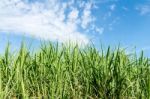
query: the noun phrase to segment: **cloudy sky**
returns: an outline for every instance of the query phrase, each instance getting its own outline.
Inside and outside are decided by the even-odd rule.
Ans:
[[[120,44],[123,46],[132,47],[137,47],[137,50],[141,50],[150,51],[150,38],[149,40],[150,34],[150,0],[0,0],[0,51],[4,51],[3,50],[7,42],[9,41],[14,49],[18,48],[22,40],[25,40],[27,44],[35,47],[40,44],[41,40],[54,42],[56,41],[65,43],[69,41],[84,45],[94,42],[95,46],[99,47],[101,43],[112,46]]]

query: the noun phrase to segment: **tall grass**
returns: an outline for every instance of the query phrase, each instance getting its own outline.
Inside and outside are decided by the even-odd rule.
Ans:
[[[9,44],[6,49],[4,54],[0,56],[0,99],[10,99],[14,98],[25,99],[69,99],[100,99],[98,98],[107,99],[137,99],[135,98],[142,99],[140,98],[146,99],[150,99],[150,66],[149,59],[143,56],[143,52],[142,51],[140,58],[135,55],[127,55],[124,50],[122,50],[119,48],[115,50],[111,50],[109,46],[107,50],[102,50],[98,51],[95,47],[89,46],[81,49],[77,46],[73,47],[49,43],[50,44],[42,44],[40,49],[38,52],[34,53],[26,49],[25,45],[23,44],[18,52],[14,54],[11,51]]]

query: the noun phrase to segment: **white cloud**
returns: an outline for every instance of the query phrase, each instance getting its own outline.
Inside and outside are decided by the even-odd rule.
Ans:
[[[97,33],[102,34],[104,32],[104,28],[96,28],[98,27],[95,28]]]
[[[104,32],[104,28],[102,27],[97,27],[96,25],[92,25],[90,29],[89,28],[89,32],[90,30],[95,32],[97,34],[102,34]],[[96,36],[97,36],[97,35],[96,34]]]
[[[91,14],[92,7],[92,3],[88,2],[83,4],[86,6],[83,8],[83,12],[80,12],[78,7],[73,6],[74,0],[70,2],[63,2],[63,3],[58,0],[49,0],[42,3],[43,2],[36,2],[28,3],[30,2],[25,2],[22,0],[1,0],[0,3],[0,32],[13,33],[15,33],[19,35],[25,34],[25,35],[34,37],[40,39],[57,41],[61,42],[65,42],[69,41],[76,42],[79,44],[83,43],[86,44],[89,42],[89,38],[85,35],[79,31],[79,27],[81,27],[84,29],[88,28],[89,24],[93,22],[93,18]],[[66,10],[67,10],[70,9],[72,10],[67,14],[66,15]],[[82,15],[83,16],[79,16],[79,13]]]
[[[113,11],[115,10],[116,6],[117,5],[113,4],[111,5],[110,6],[110,10]]]
[[[84,5],[85,7],[83,11],[82,20],[81,25],[83,29],[87,29],[86,28],[93,20],[94,22],[94,19],[91,15],[92,3],[87,3]]]
[[[141,15],[145,15],[150,14],[150,4],[148,5],[141,5],[136,7],[136,11],[137,9],[139,11]]]
[[[73,9],[72,10],[69,14],[68,17],[70,21],[76,21],[78,18],[79,11],[75,8]]]

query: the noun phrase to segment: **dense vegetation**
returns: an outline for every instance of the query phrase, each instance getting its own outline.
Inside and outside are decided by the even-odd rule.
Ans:
[[[142,99],[140,98],[146,99],[150,99],[150,66],[149,59],[143,56],[142,52],[139,58],[134,54],[127,55],[124,50],[118,48],[115,50],[110,49],[110,46],[106,51],[102,50],[96,50],[96,48],[91,46],[91,47],[87,46],[87,47],[81,49],[77,46],[72,47],[68,46],[48,43],[50,44],[42,44],[40,50],[36,52],[34,52],[27,50],[23,43],[20,49],[17,53],[12,53],[9,44],[6,49],[4,54],[0,56],[0,99],[24,98],[25,99],[29,98],[36,99],[97,99],[101,98],[104,99]]]

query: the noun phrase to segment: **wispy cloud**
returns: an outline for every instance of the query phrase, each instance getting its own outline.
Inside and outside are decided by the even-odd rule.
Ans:
[[[113,11],[115,10],[116,6],[117,5],[113,4],[111,5],[110,6],[110,10]]]
[[[137,6],[136,5],[136,10],[138,10],[139,11],[141,15],[146,15],[150,14],[150,2],[149,4],[145,4]]]
[[[125,11],[129,11],[129,10],[126,6],[122,6],[122,9]]]
[[[108,28],[110,31],[114,29],[113,28],[114,25],[119,23],[120,17],[118,17],[114,18],[108,25]]]
[[[82,43],[86,44],[89,42],[89,38],[84,34],[80,32],[79,27],[83,29],[87,29],[90,25],[94,20],[94,18],[91,13],[92,7],[92,2],[82,2],[82,5],[76,6],[75,5],[75,0],[71,0],[67,2],[62,2],[59,0],[46,0],[42,2],[37,2],[39,1],[33,2],[29,2],[21,0],[1,0],[0,3],[0,32],[11,33],[15,33],[20,35],[25,34],[25,35],[34,37],[40,39],[57,41],[61,42],[65,42],[69,41],[76,42],[80,44]],[[84,11],[80,11],[81,8]]]

